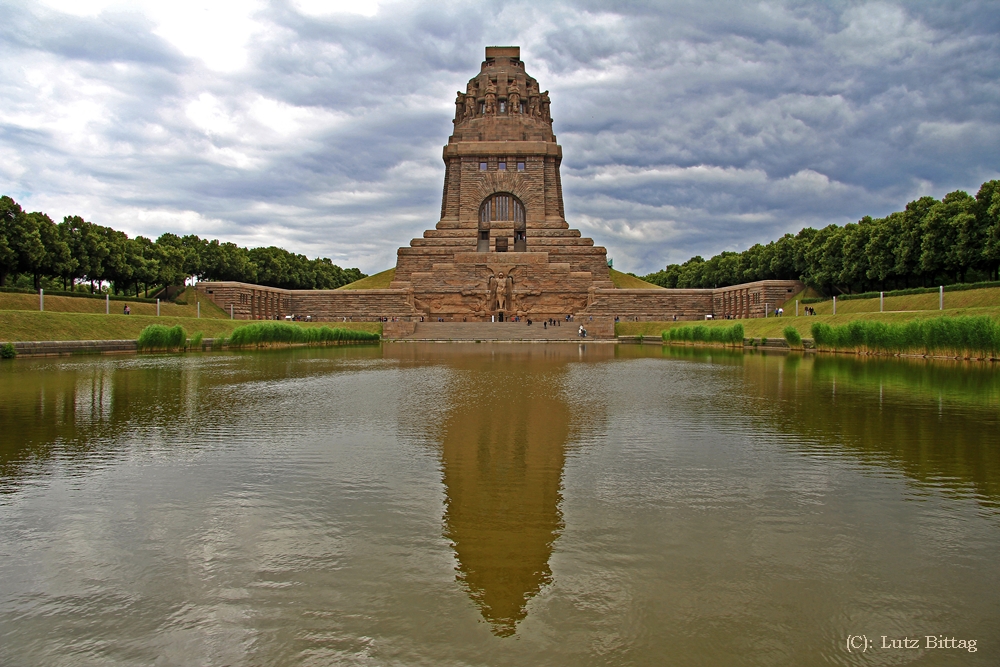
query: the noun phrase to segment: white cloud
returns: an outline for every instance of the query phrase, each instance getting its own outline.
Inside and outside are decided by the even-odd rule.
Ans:
[[[370,17],[375,16],[378,12],[380,4],[379,0],[294,0],[294,4],[299,11],[309,16],[324,16],[334,14],[355,14]]]
[[[551,92],[556,131],[564,148],[563,181],[569,222],[608,248],[620,268],[642,273],[688,257],[742,248],[809,225],[850,222],[866,214],[883,215],[920,195],[974,188],[995,173],[1000,147],[1000,37],[989,27],[1000,22],[1000,6],[954,2],[945,7],[899,2],[828,4],[666,2],[662,5],[621,4],[613,10],[589,0],[530,3],[324,2],[313,0],[194,1],[54,0],[0,3],[0,191],[56,218],[73,213],[135,233],[189,232],[244,243],[274,243],[373,272],[392,264],[396,249],[435,224],[440,206],[443,146],[450,132],[454,95],[477,72],[485,44],[519,44],[529,72]]]

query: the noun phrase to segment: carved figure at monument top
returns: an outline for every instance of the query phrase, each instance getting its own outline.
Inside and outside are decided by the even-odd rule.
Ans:
[[[491,116],[496,114],[496,95],[497,89],[494,82],[490,81],[487,85],[485,95],[485,105],[484,114],[487,116]]]
[[[507,91],[508,99],[508,114],[516,114],[520,113],[520,93],[516,78],[510,84]]]

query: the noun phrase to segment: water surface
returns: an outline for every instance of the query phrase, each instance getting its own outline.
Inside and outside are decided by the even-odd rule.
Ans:
[[[1000,372],[989,365],[827,356],[809,357],[602,344],[492,345],[390,344],[379,346],[264,352],[31,360],[0,363],[0,665],[998,665],[1000,508]],[[919,649],[846,650],[850,636],[919,639]],[[926,635],[977,641],[977,650],[925,649]]]

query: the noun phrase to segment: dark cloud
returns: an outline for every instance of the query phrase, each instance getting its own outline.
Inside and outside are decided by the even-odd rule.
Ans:
[[[201,54],[198,43],[154,11],[111,5],[79,17],[35,4],[0,3],[0,190],[55,217],[77,213],[138,235],[180,230],[252,244],[274,243],[373,272],[393,264],[395,249],[437,222],[443,173],[440,150],[451,130],[454,94],[477,71],[486,44],[519,44],[529,70],[552,94],[556,131],[563,146],[567,218],[608,248],[618,267],[643,273],[690,256],[746,247],[789,231],[886,213],[921,195],[973,188],[998,175],[1000,136],[1000,6],[988,2],[756,3],[653,2],[475,3],[384,3],[373,17],[343,14],[308,15],[292,0],[252,8],[238,2],[217,28],[239,30],[231,49],[246,53],[245,64],[225,67],[233,53]],[[197,24],[200,14],[179,17]]]

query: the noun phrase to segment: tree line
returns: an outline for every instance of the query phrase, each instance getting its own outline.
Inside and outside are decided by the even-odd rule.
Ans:
[[[646,281],[668,288],[711,288],[769,279],[798,279],[827,295],[932,286],[961,282],[997,279],[1000,266],[1000,179],[983,183],[975,197],[961,190],[950,193],[940,200],[927,196],[908,203],[903,211],[894,212],[882,218],[866,216],[857,222],[839,226],[832,224],[821,229],[805,228],[764,245],[757,244],[742,252],[723,252],[707,260],[697,256],[643,277]]]
[[[202,239],[195,235],[179,236],[168,232],[154,241],[141,235],[131,238],[123,232],[87,221],[79,216],[67,216],[58,224],[43,212],[26,212],[8,195],[0,198],[0,287],[13,283],[40,289],[45,278],[48,284],[61,282],[63,289],[72,291],[79,283],[89,283],[91,292],[106,282],[114,294],[133,293],[138,296],[141,290],[185,284],[185,279],[238,281],[289,289],[333,289],[366,277],[358,268],[342,269],[327,258],[311,259],[273,246],[248,249],[229,242]]]

